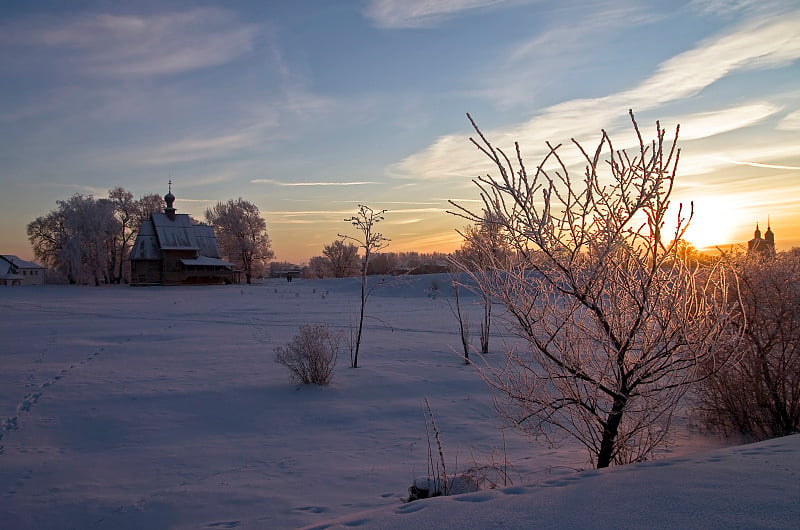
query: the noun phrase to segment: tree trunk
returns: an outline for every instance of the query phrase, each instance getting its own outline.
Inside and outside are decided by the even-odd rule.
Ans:
[[[627,398],[623,397],[617,397],[614,401],[612,408],[605,423],[600,451],[598,455],[597,466],[598,469],[608,467],[613,457],[614,449],[614,445],[622,419],[625,406],[627,402]]]
[[[121,284],[124,272],[125,252],[127,246],[124,241],[120,249],[117,274],[115,280],[115,284]]]
[[[492,302],[491,297],[484,294],[483,299],[484,318],[481,324],[481,335],[480,333],[481,351],[482,354],[488,354],[489,350],[489,337],[491,320]]]
[[[459,285],[455,283],[453,284],[455,296],[456,312],[459,323],[461,340],[464,353],[465,364],[470,364],[469,353],[469,343],[468,324],[465,322],[461,312],[459,290]]]
[[[366,294],[366,274],[362,273],[361,292],[361,304],[359,324],[357,333],[352,368],[358,368],[358,357],[362,333],[365,310]]]

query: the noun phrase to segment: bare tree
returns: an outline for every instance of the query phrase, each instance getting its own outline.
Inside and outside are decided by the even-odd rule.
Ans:
[[[206,210],[205,215],[207,222],[214,227],[220,247],[221,253],[228,259],[236,264],[244,271],[247,283],[250,284],[253,274],[258,272],[264,265],[266,261],[274,257],[274,253],[271,248],[271,241],[266,230],[266,221],[261,217],[257,206],[240,198],[236,200],[230,200],[224,203],[219,202],[213,207]]]
[[[134,223],[136,227],[140,226],[142,222],[150,218],[150,214],[162,211],[164,204],[164,200],[159,194],[145,194],[135,201],[134,208]],[[193,224],[198,224],[195,220]]]
[[[76,276],[79,270],[73,270],[71,262],[62,259],[66,253],[66,249],[69,244],[69,236],[64,225],[63,213],[59,210],[54,210],[47,214],[38,217],[27,226],[28,238],[32,246],[34,257],[43,264],[64,275],[71,284],[76,282]],[[79,264],[75,267],[79,268]]]
[[[160,211],[163,207],[163,199],[158,194],[148,194],[135,200],[132,193],[121,187],[109,189],[108,197],[118,224],[117,232],[110,234],[108,244],[108,270],[107,275],[112,283],[122,283],[123,279],[127,280],[129,273],[125,266],[128,261],[130,249],[143,220],[149,219],[151,213]]]
[[[469,354],[470,348],[469,313],[462,308],[460,292],[461,285],[454,273],[451,278],[451,283],[454,293],[454,297],[452,303],[448,298],[446,301],[451,313],[456,317],[459,325],[459,334],[462,346],[465,364],[470,364]]]
[[[584,166],[582,178],[575,180],[561,145],[547,144],[548,153],[532,174],[528,174],[518,143],[513,160],[489,142],[469,115],[479,140],[470,139],[491,161],[499,175],[478,177],[475,182],[481,193],[484,211],[475,213],[454,203],[457,214],[472,222],[498,225],[506,235],[518,258],[511,264],[492,259],[489,266],[494,274],[472,274],[473,282],[505,307],[509,327],[524,340],[525,348],[509,351],[503,369],[483,368],[486,381],[498,392],[499,411],[525,432],[554,444],[570,436],[584,446],[597,468],[643,460],[665,440],[675,406],[698,376],[697,364],[718,354],[721,342],[727,340],[725,297],[718,296],[725,288],[725,278],[720,270],[700,271],[675,258],[674,246],[663,240],[680,240],[692,215],[679,208],[672,238],[662,238],[679,156],[677,131],[671,141],[657,122],[653,142],[644,141],[631,112],[638,145],[629,151],[615,150],[605,130],[595,151],[589,153],[573,139],[578,167]]]
[[[717,371],[715,366],[707,363],[701,367],[709,373],[697,392],[700,413],[707,426],[725,434],[738,434],[759,440],[800,432],[800,261],[797,254],[784,252],[771,256],[737,256],[724,260],[739,279],[733,295],[742,301],[741,311],[737,311],[731,324],[743,332],[742,353],[739,362],[730,364]]]
[[[500,223],[492,222],[482,222],[476,225],[465,227],[464,231],[458,232],[465,238],[461,248],[455,252],[451,260],[455,262],[457,269],[468,269],[471,274],[486,275],[494,274],[496,270],[505,268],[513,258],[513,251]],[[493,299],[487,290],[477,289],[483,311],[480,329],[480,335],[481,353],[485,354],[489,352],[489,340],[492,316]],[[491,212],[486,211],[482,214],[484,219],[491,219]]]
[[[354,276],[359,273],[359,263],[358,248],[355,244],[341,240],[337,240],[323,247],[323,255],[327,260],[331,275],[335,278],[341,278]]]
[[[367,290],[367,278],[368,268],[371,256],[387,246],[390,240],[384,237],[381,233],[376,231],[375,225],[384,219],[385,210],[375,211],[366,205],[359,205],[357,214],[344,220],[354,225],[361,235],[355,237],[339,234],[341,238],[354,241],[364,252],[362,259],[361,270],[360,315],[354,349],[352,353],[352,368],[358,368],[358,357],[362,335],[366,304],[370,291]]]

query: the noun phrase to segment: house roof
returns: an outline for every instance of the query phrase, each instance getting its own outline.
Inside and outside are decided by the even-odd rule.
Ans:
[[[231,263],[221,260],[221,255],[213,227],[203,224],[194,225],[187,214],[176,214],[173,219],[163,213],[153,213],[150,218],[142,223],[130,254],[130,260],[161,260],[161,250],[193,250],[197,252],[199,258],[206,258],[214,261],[190,263],[194,260],[184,260],[184,264],[205,265],[234,266]]]
[[[132,249],[130,253],[130,259],[135,260],[160,260],[160,251],[157,236],[151,220],[147,218],[141,225]]]
[[[20,259],[15,255],[0,255],[0,259],[1,258],[16,268],[21,269],[43,269],[46,268],[36,263]]]
[[[161,250],[200,250],[195,233],[195,227],[187,214],[175,214],[172,219],[166,213],[152,213],[151,219]]]
[[[195,235],[195,239],[199,247],[199,251],[200,255],[212,258],[220,258],[220,252],[215,234],[212,226],[203,224],[198,225],[194,225]]]

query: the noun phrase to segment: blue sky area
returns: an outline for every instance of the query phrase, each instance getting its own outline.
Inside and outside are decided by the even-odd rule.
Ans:
[[[542,156],[545,139],[557,144],[575,138],[594,148],[603,128],[624,148],[632,139],[628,108],[649,137],[657,120],[670,129],[680,122],[682,153],[675,201],[694,201],[697,214],[687,237],[699,246],[745,241],[769,216],[779,248],[800,246],[800,6],[797,1],[699,0],[685,2],[442,0],[163,2],[3,2],[0,15],[0,252],[32,258],[25,225],[74,193],[105,197],[109,188],[121,186],[136,194],[165,193],[171,178],[178,211],[200,217],[215,202],[242,197],[256,204],[264,214],[278,259],[302,263],[350,227],[344,221],[360,203],[389,210],[381,230],[393,241],[388,250],[450,251],[458,246],[460,219],[445,213],[448,198],[471,204],[478,196],[472,178],[491,169],[470,142],[469,111],[495,145],[511,150],[516,140],[532,165]]]

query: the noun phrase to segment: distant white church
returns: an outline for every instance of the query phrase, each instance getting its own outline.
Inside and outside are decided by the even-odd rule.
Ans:
[[[46,283],[46,268],[35,263],[23,260],[14,255],[0,255],[0,285],[42,285]]]

